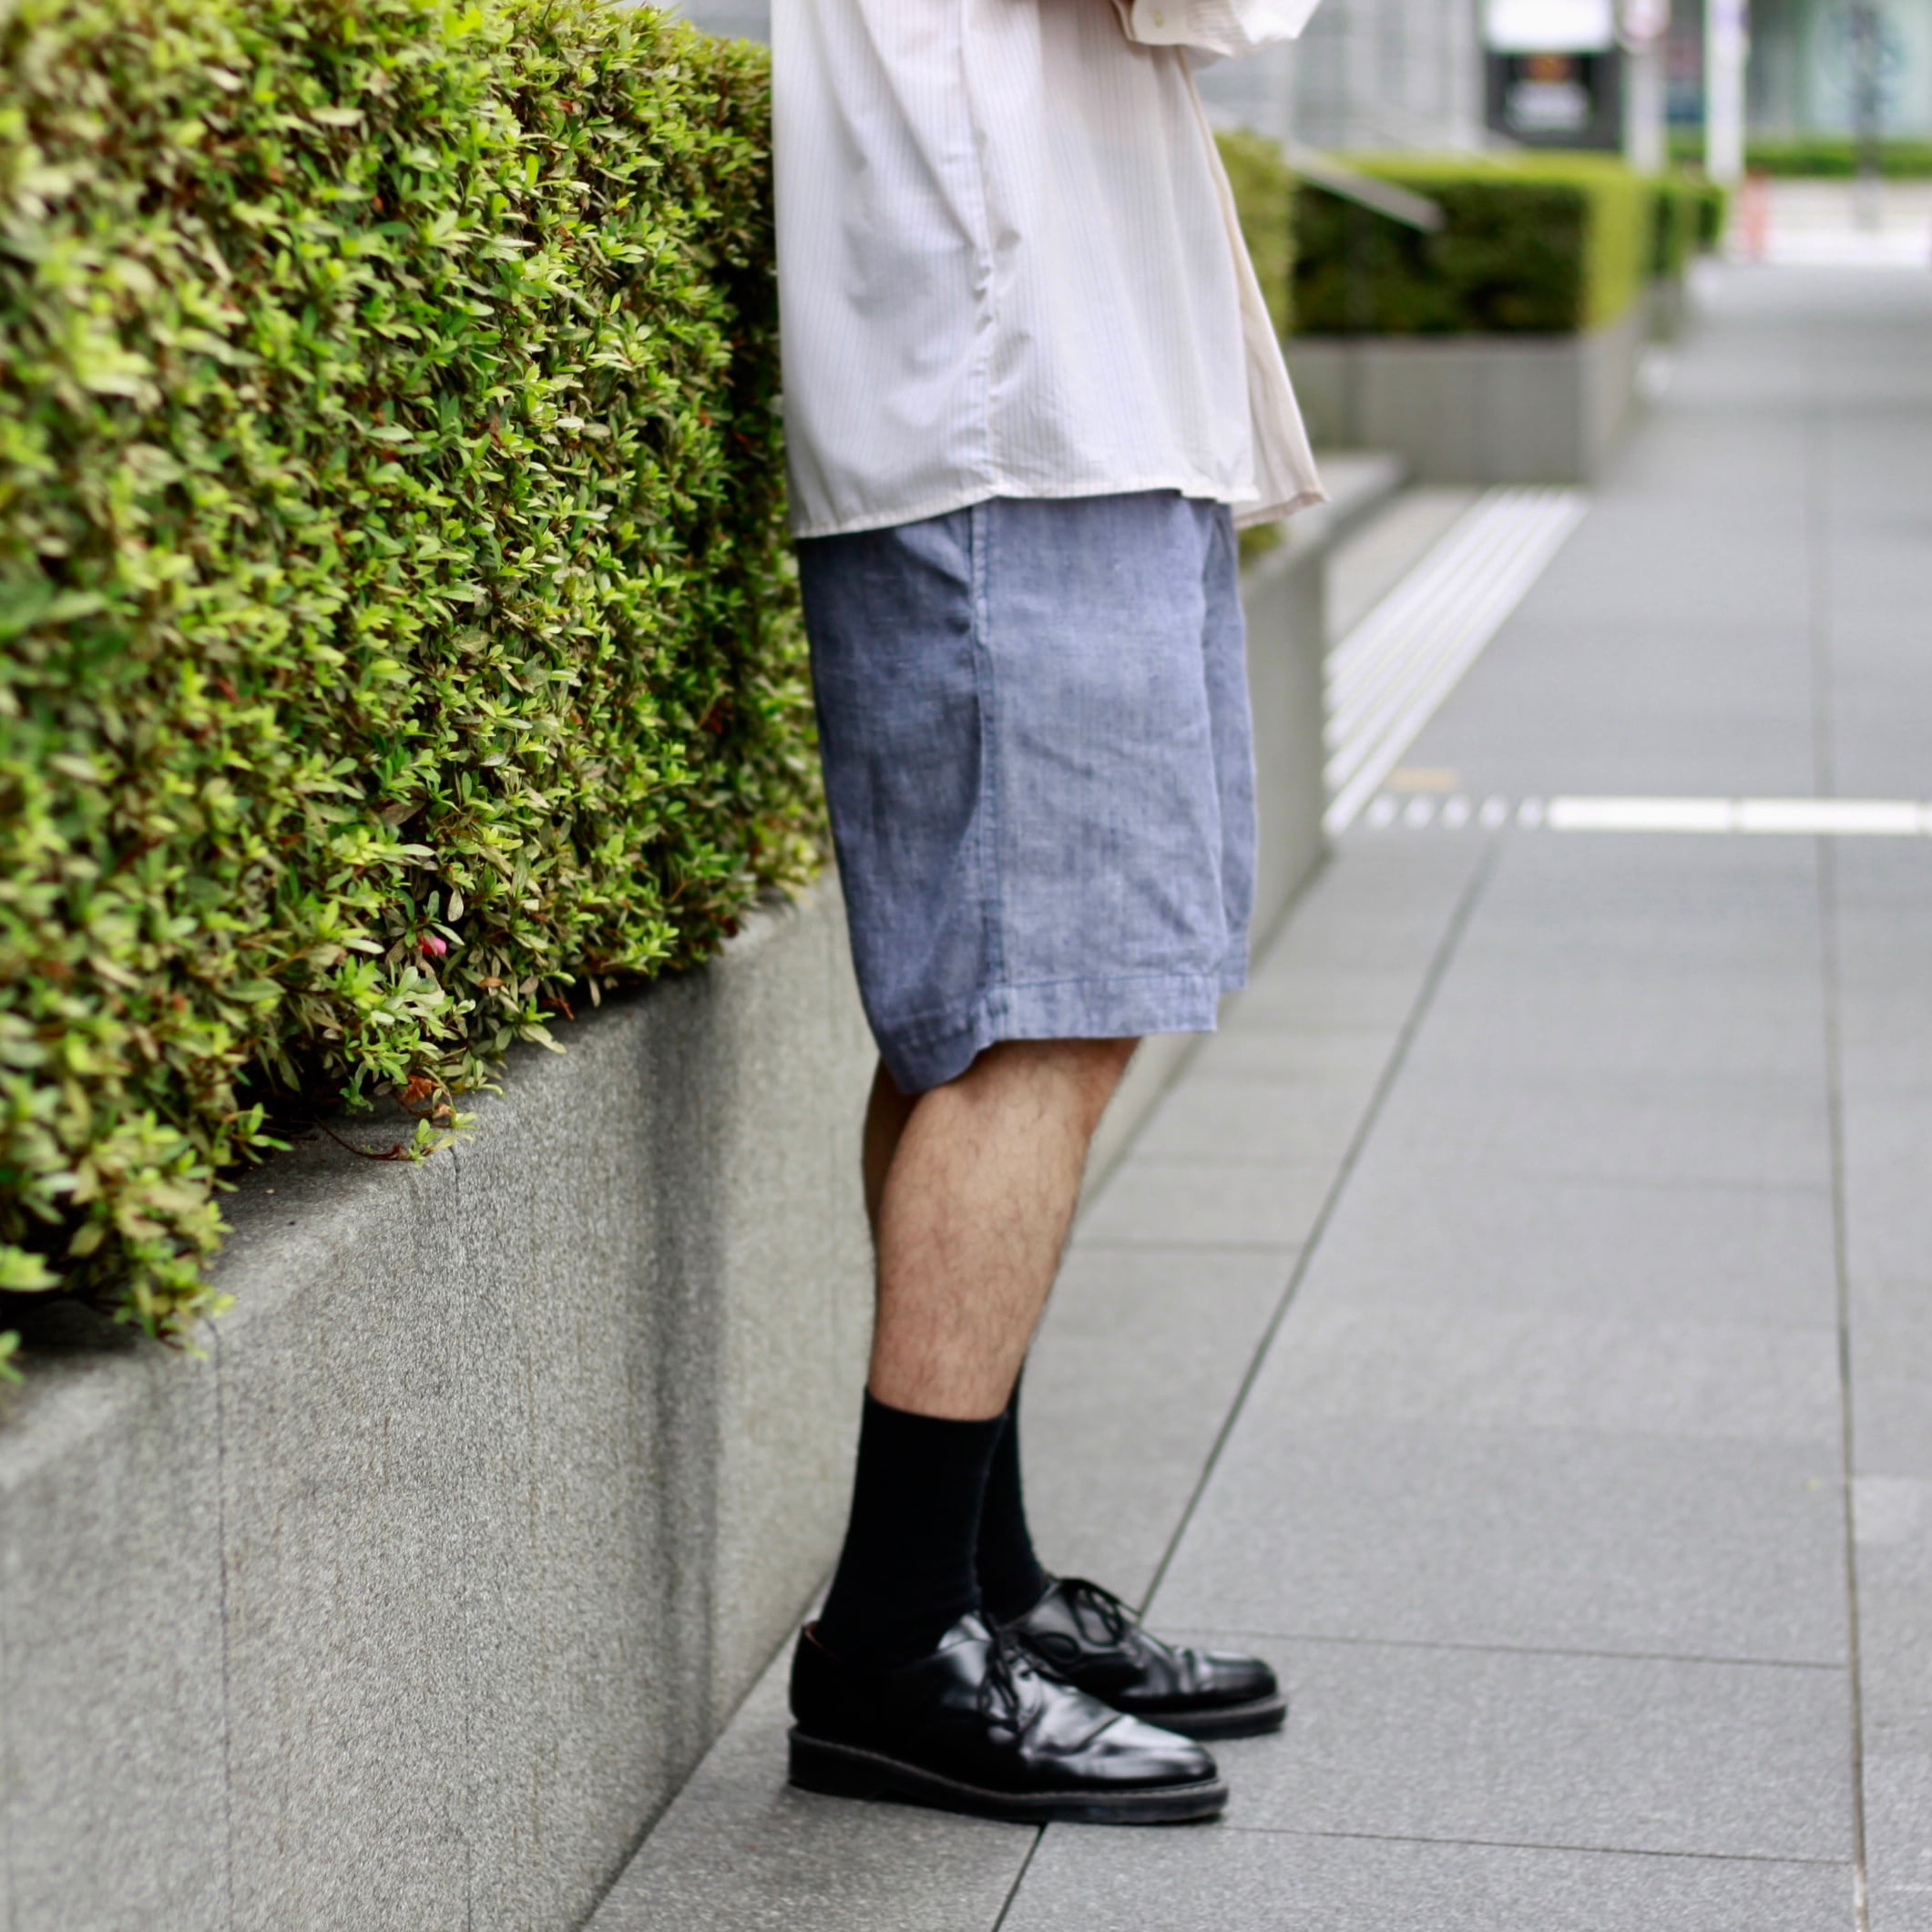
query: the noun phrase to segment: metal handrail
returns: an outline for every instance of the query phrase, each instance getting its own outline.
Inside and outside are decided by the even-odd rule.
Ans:
[[[1296,175],[1327,192],[1416,230],[1432,233],[1443,230],[1447,220],[1440,204],[1410,190],[1356,171],[1317,150],[1292,143],[1287,147],[1287,158]]]

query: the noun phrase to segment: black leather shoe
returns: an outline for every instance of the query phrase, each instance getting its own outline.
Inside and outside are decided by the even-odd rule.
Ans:
[[[1039,1669],[1019,1642],[974,1613],[958,1620],[931,1654],[902,1667],[875,1671],[853,1667],[826,1650],[809,1625],[799,1637],[791,1677],[790,1781],[809,1790],[845,1796],[896,1799],[947,1810],[1020,1822],[1170,1823],[1211,1818],[1224,1808],[1228,1793],[1209,1753],[1187,1740],[1121,1713]]]
[[[1279,1729],[1286,1719],[1287,1701],[1272,1669],[1260,1659],[1240,1654],[1172,1647],[1144,1630],[1133,1611],[1111,1593],[1084,1579],[1056,1579],[1034,1608],[1006,1626],[1051,1672],[1123,1712],[1190,1737],[1222,1739],[1255,1735]]]

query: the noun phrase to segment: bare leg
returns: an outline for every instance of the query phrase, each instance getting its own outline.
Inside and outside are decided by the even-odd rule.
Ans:
[[[862,1160],[865,1209],[876,1247],[880,1209],[886,1176],[906,1123],[910,1119],[917,1099],[902,1094],[881,1059],[876,1068],[864,1122]]]
[[[961,1077],[907,1102],[881,1071],[866,1121],[865,1172],[878,1255],[878,1306],[869,1381],[874,1398],[899,1410],[962,1420],[991,1418],[1005,1407],[1058,1265],[1092,1134],[1134,1048],[1133,1040],[1004,1042],[987,1048]]]

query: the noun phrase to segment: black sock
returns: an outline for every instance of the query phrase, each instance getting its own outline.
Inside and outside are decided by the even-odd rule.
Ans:
[[[851,1517],[843,1548],[818,1629],[832,1652],[860,1665],[885,1668],[925,1655],[958,1617],[979,1607],[976,1552],[988,1467],[1007,1418],[965,1421],[926,1416],[890,1407],[867,1395],[864,1403]]]
[[[977,1568],[983,1606],[989,1620],[1002,1623],[1018,1617],[1038,1601],[1051,1579],[1038,1559],[1027,1526],[1023,1498],[1018,1433],[1019,1387],[1017,1382],[1006,1412],[1004,1426],[989,1471],[977,1544]]]

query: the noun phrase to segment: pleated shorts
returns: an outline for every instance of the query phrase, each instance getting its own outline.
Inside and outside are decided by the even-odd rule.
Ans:
[[[1113,1038],[1212,1028],[1219,997],[1244,983],[1254,874],[1255,817],[1252,738],[1234,532],[1227,507],[1167,491],[1052,500],[1001,498],[900,526],[801,541],[799,556],[828,801],[860,991],[884,1063],[900,1090],[914,1095],[956,1077],[991,1043],[1016,1038]]]

